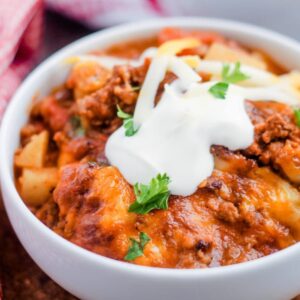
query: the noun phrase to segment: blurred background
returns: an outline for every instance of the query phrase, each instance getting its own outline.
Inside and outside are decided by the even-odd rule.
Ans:
[[[49,51],[54,51],[72,40],[87,34],[94,30],[124,22],[167,16],[198,16],[231,19],[246,22],[265,27],[279,32],[300,40],[300,20],[299,16],[300,6],[300,0],[254,0],[250,1],[232,0],[78,0],[49,0],[45,2],[48,9],[46,13],[46,33],[45,38],[46,44],[41,58],[45,57]]]
[[[0,120],[12,95],[27,73],[40,62],[57,50],[75,40],[92,32],[120,23],[151,18],[174,16],[192,16],[222,18],[247,22],[274,30],[294,38],[300,40],[300,0],[253,0],[249,1],[237,0],[44,0],[0,0]],[[0,300],[5,299],[36,300],[50,300],[75,299],[49,279],[33,262],[27,255],[17,240],[9,224],[0,200]],[[1,286],[4,294],[1,295]]]

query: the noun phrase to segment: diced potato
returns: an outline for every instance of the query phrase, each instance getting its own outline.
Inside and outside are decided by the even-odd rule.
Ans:
[[[266,190],[268,190],[268,197],[265,198],[263,204],[265,207],[274,218],[284,225],[288,226],[289,228],[293,230],[294,235],[299,239],[300,235],[300,194],[298,190],[287,181],[281,178],[273,172],[268,168],[258,168],[255,173],[258,177],[266,186]]]
[[[257,68],[266,70],[265,69],[267,68],[266,63],[262,60],[255,56],[229,47],[223,44],[218,43],[214,43],[209,49],[205,57],[206,60],[214,60],[228,62],[238,62],[238,61],[242,64],[248,65]]]
[[[29,205],[38,206],[42,204],[49,199],[52,191],[55,187],[58,181],[58,172],[57,168],[46,168],[36,169],[24,168],[22,174],[22,175],[19,179],[20,194],[24,201]]]
[[[291,72],[280,76],[280,77],[282,84],[290,88],[296,93],[298,93],[298,96],[300,96],[300,72],[296,71],[291,71]]]
[[[19,167],[36,168],[38,168],[43,167],[47,150],[48,146],[49,139],[49,135],[48,131],[44,131],[39,134],[32,136],[31,140],[30,141],[20,152],[15,155],[15,165]]]
[[[300,182],[300,146],[293,142],[287,141],[282,149],[278,154],[276,158],[276,164],[282,171],[289,180],[299,186]],[[299,207],[300,205],[300,200],[299,202]]]
[[[98,63],[93,61],[83,61],[75,64],[67,81],[67,86],[74,89],[75,99],[79,99],[90,93],[94,92],[103,87],[111,75],[111,71],[102,66]]]

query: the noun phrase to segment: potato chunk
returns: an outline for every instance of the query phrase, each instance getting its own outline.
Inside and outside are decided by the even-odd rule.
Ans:
[[[258,168],[255,172],[254,178],[259,182],[261,181],[265,186],[266,196],[262,199],[260,199],[259,205],[265,206],[265,210],[269,212],[271,216],[281,223],[289,228],[293,231],[293,234],[298,240],[300,236],[300,194],[297,188],[293,186],[287,181],[283,179],[276,174],[272,172],[269,168],[263,167],[265,168]]]
[[[30,141],[20,152],[15,155],[15,162],[16,166],[20,167],[33,168],[38,168],[43,167],[48,146],[49,139],[49,135],[48,131],[44,131],[38,134],[34,135],[33,135]]]
[[[44,203],[50,196],[52,191],[55,187],[58,181],[58,173],[57,168],[43,168],[39,169],[29,168],[24,168],[22,174],[22,175],[19,179],[20,189],[20,193],[25,202],[29,205],[38,206]]]
[[[67,81],[67,86],[74,89],[74,93],[76,100],[84,96],[94,92],[103,87],[111,75],[111,71],[102,66],[95,62],[91,61],[82,61],[75,64]]]
[[[229,47],[223,44],[218,43],[214,43],[209,49],[205,57],[206,60],[215,60],[227,62],[239,62],[242,64],[248,65],[257,68],[266,70],[266,63],[258,58],[252,55]]]

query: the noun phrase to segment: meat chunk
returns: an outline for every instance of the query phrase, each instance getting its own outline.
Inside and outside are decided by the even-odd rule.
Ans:
[[[77,106],[78,114],[85,119],[87,124],[91,124],[93,126],[102,126],[111,123],[116,117],[116,105],[120,105],[126,112],[132,113],[138,96],[138,90],[143,82],[146,73],[149,66],[149,62],[147,59],[141,67],[124,66],[115,66],[111,76],[103,88],[98,89],[96,92],[86,96],[77,100]]]
[[[133,201],[134,197],[132,189],[119,172],[118,170],[112,167],[100,167],[88,164],[79,164],[75,163],[62,168],[60,181],[54,193],[54,200],[57,204],[59,209],[59,216],[61,221],[57,228],[59,232],[71,241],[81,246],[98,253],[121,260],[126,254],[129,244],[128,236],[135,235],[134,223],[136,216],[128,213],[129,204]]]
[[[112,73],[107,69],[100,65],[91,61],[83,61],[85,62],[80,62],[74,65],[66,83],[67,87],[74,90],[75,99],[77,99],[96,91],[104,86],[110,77]]]
[[[296,184],[300,184],[300,178],[299,174],[300,166],[300,129],[296,124],[294,114],[292,108],[282,103],[270,102],[249,102],[247,104],[247,109],[252,121],[255,126],[255,142],[247,149],[242,153],[249,157],[257,159],[262,165],[269,165],[276,170],[280,171],[282,175],[286,177],[292,182]]]
[[[60,149],[57,163],[59,167],[77,161],[84,159],[91,161],[102,161],[106,160],[104,157],[104,149],[107,138],[107,136],[103,134],[95,132],[91,133],[89,137],[84,136],[80,136],[75,138],[70,138],[64,133],[60,132],[55,135],[54,139]]]
[[[68,108],[61,105],[59,103],[53,96],[49,96],[45,98],[44,97],[43,101],[38,102],[34,107],[31,113],[31,117],[36,118],[42,118],[44,123],[54,132],[59,131],[63,129],[70,116],[70,112]]]

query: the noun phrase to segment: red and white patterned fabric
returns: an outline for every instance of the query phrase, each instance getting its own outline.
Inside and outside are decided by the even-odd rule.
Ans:
[[[12,95],[25,75],[32,67],[40,45],[43,28],[43,0],[0,0],[0,120]],[[47,7],[94,28],[107,26],[123,22],[157,16],[168,15],[164,7],[169,7],[173,0],[46,0]]]
[[[47,6],[52,9],[88,25],[95,28],[106,26],[110,26],[115,24],[139,19],[143,19],[167,14],[167,12],[164,8],[164,4],[172,1],[166,0],[70,0],[47,0]]]
[[[24,76],[31,68],[40,43],[42,34],[43,4],[41,0],[0,0],[0,119],[11,96],[21,81]]]

